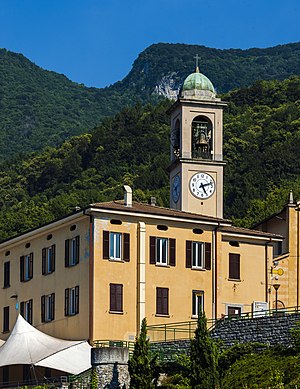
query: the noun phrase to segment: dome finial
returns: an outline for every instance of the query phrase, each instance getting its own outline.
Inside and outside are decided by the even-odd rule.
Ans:
[[[195,57],[194,57],[196,60],[196,68],[195,73],[200,73],[199,68],[199,63],[198,63],[200,58],[197,53]]]

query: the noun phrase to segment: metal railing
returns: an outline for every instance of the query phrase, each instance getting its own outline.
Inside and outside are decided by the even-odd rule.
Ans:
[[[147,333],[150,339],[150,342],[165,342],[179,340],[188,340],[193,338],[197,325],[197,318],[191,321],[168,323],[164,324],[152,325],[147,326]],[[210,331],[223,323],[230,321],[237,320],[244,320],[269,316],[279,316],[300,313],[300,307],[295,306],[282,309],[263,310],[254,312],[252,311],[239,314],[240,315],[223,316],[217,319],[207,319],[207,326]]]

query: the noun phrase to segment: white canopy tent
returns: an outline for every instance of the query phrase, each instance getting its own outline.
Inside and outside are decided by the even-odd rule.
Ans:
[[[11,365],[29,365],[46,367],[59,370],[71,374],[78,374],[92,367],[90,361],[91,347],[87,341],[70,341],[57,338],[48,335],[38,330],[32,326],[19,314],[13,329],[8,339],[0,348],[0,367]]]

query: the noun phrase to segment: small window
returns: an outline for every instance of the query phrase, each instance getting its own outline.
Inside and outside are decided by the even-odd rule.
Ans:
[[[47,236],[47,240],[51,240],[53,236],[54,235],[50,234]]]
[[[172,238],[150,237],[150,264],[164,265],[175,266],[176,264],[176,240]]]
[[[32,324],[32,314],[33,300],[31,299],[27,301],[25,301],[20,303],[20,313],[26,321],[30,324]]]
[[[166,231],[168,230],[168,226],[164,225],[157,225],[157,229],[159,230]]]
[[[9,384],[10,379],[9,378],[9,366],[3,366],[2,369],[3,373],[3,377],[2,381],[3,387],[7,387]]]
[[[192,267],[195,268],[203,268],[204,266],[204,243],[200,242],[192,242]]]
[[[55,245],[52,245],[52,246],[45,248],[42,249],[42,274],[45,275],[53,273],[55,270]]]
[[[103,231],[103,259],[109,259],[118,261],[122,260],[128,262],[130,261],[130,234],[126,233],[113,232],[107,231]]]
[[[240,245],[241,244],[237,241],[230,241],[229,244],[230,245],[233,247],[239,247]]]
[[[156,287],[156,314],[159,315],[169,315],[169,289],[167,288]]]
[[[51,294],[42,296],[41,299],[41,321],[44,322],[49,322],[53,320],[54,320],[55,314],[55,294],[53,293]]]
[[[238,306],[227,306],[227,315],[230,317],[237,317],[241,316],[242,311],[242,307]]]
[[[5,252],[5,256],[9,256],[10,254],[10,250],[9,250]]]
[[[209,242],[186,241],[186,266],[187,268],[211,270],[211,243]]]
[[[71,316],[75,315],[79,313],[79,286],[75,286],[77,287],[69,288],[65,289],[65,316]]]
[[[121,260],[121,248],[122,250],[121,244],[121,240],[122,234],[120,233],[111,232],[110,235],[110,241],[109,245],[110,251],[110,259],[119,260]]]
[[[236,254],[230,253],[229,256],[229,279],[236,280],[240,280],[240,254]]]
[[[111,224],[116,225],[122,225],[122,221],[117,219],[111,219],[110,222]]]
[[[3,333],[9,332],[9,311],[10,307],[8,306],[7,306],[3,308]]]
[[[75,231],[77,227],[76,225],[72,225],[70,228],[70,231]]]
[[[194,317],[198,317],[199,310],[201,312],[205,311],[204,310],[204,291],[194,290],[192,292],[192,316]]]
[[[4,263],[4,283],[3,287],[6,288],[10,287],[10,262],[8,261]]]
[[[203,234],[204,231],[202,229],[196,228],[194,230],[193,228],[193,233],[196,234]]]
[[[156,263],[159,264],[167,265],[168,261],[168,239],[164,238],[157,238],[156,245]]]
[[[81,237],[77,236],[76,237],[69,239],[65,240],[65,267],[71,267],[76,265],[79,263],[80,249],[80,238]]]
[[[20,281],[23,282],[29,281],[29,280],[33,278],[33,253],[30,253],[30,254],[23,256],[20,257]]]
[[[114,312],[121,313],[123,312],[123,285],[121,284],[110,284],[110,312]]]

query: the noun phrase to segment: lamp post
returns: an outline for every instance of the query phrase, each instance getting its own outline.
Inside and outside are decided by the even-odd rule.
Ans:
[[[278,306],[278,290],[280,286],[280,284],[273,284],[273,286],[275,290],[275,308],[277,314]]]

